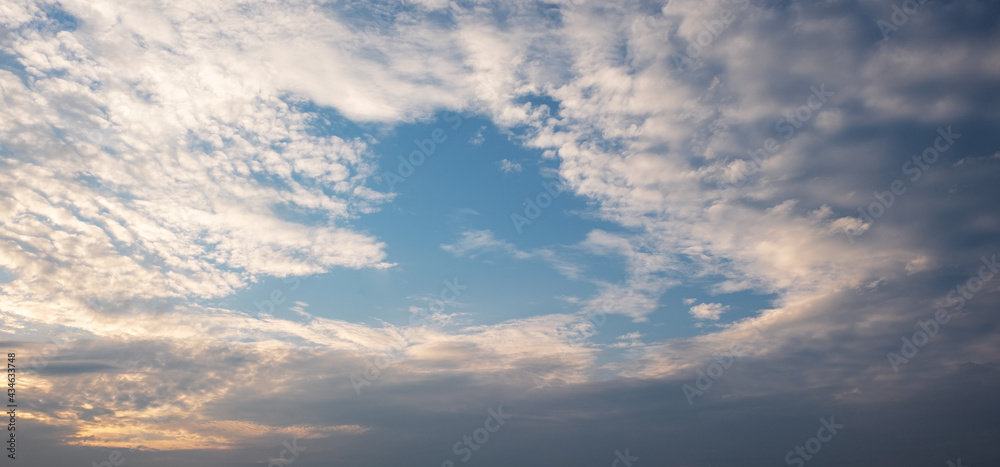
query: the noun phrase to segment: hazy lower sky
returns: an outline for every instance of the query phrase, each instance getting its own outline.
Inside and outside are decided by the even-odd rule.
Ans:
[[[522,466],[625,467],[1000,466],[1000,320],[1000,4],[994,1],[892,0],[448,1],[173,0],[3,0],[0,11],[0,343],[14,381],[2,466],[391,467]]]

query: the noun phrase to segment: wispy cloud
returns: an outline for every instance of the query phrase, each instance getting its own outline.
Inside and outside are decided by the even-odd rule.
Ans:
[[[484,131],[486,130],[486,126],[481,126],[477,131],[475,135],[468,142],[474,146],[478,146],[482,145],[485,141]]]
[[[498,164],[502,172],[508,174],[517,172],[521,172],[522,168],[521,164],[513,162],[507,159],[502,159]]]
[[[517,249],[516,246],[510,243],[496,238],[493,232],[488,230],[473,230],[463,232],[457,242],[453,244],[444,244],[440,245],[441,249],[457,256],[462,256],[475,257],[479,254],[486,252],[495,251],[502,252],[511,256],[517,259],[525,259],[530,258],[532,254]]]

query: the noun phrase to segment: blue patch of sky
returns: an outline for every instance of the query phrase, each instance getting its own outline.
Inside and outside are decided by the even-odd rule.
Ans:
[[[44,15],[25,24],[27,28],[50,32],[54,33],[64,31],[75,31],[79,25],[78,19],[73,16],[63,9],[59,3],[45,3],[38,6]]]
[[[11,272],[4,267],[0,266],[0,283],[8,283],[12,281],[16,278]]]
[[[401,2],[389,1],[378,2],[362,1],[347,1],[345,2],[327,3],[323,6],[336,14],[338,18],[361,32],[372,31],[373,28],[380,30],[388,28],[395,22],[396,15],[402,12],[412,11],[413,8]]]
[[[282,99],[289,107],[295,111],[311,115],[306,133],[315,136],[327,136],[334,135],[345,140],[357,138],[364,138],[368,135],[381,133],[386,130],[384,125],[372,123],[357,123],[343,116],[335,109],[318,105],[311,101],[296,99],[291,96],[283,96]]]
[[[17,56],[5,53],[0,49],[0,69],[7,71],[19,77],[25,86],[29,85],[27,78],[26,70],[24,66],[20,61]]]
[[[517,97],[514,101],[518,104],[530,103],[534,107],[547,106],[551,115],[557,114],[560,107],[560,102],[547,95],[539,94],[533,94],[533,93]]]
[[[590,294],[594,287],[589,283],[566,279],[541,259],[516,259],[503,252],[485,252],[473,259],[455,256],[441,249],[440,244],[454,244],[466,230],[491,230],[498,238],[524,250],[578,243],[595,225],[608,229],[614,226],[581,219],[572,212],[586,207],[584,202],[565,192],[518,234],[510,215],[524,212],[524,197],[535,197],[544,190],[542,182],[551,181],[540,174],[542,167],[554,168],[555,161],[541,161],[537,151],[526,150],[510,140],[485,119],[441,113],[429,121],[400,125],[370,148],[379,157],[380,173],[396,173],[401,160],[422,147],[428,149],[422,164],[414,167],[412,174],[391,186],[397,198],[374,214],[363,215],[354,222],[354,227],[386,243],[387,260],[398,264],[388,271],[337,269],[306,280],[294,298],[312,304],[308,311],[327,317],[366,322],[382,319],[401,325],[409,322],[409,306],[425,306],[429,303],[418,299],[437,297],[445,286],[443,281],[456,279],[468,287],[454,305],[446,306],[445,313],[472,313],[471,322],[482,324],[553,312],[567,312],[566,303],[554,297]],[[238,309],[255,310],[254,301],[263,302],[275,288],[281,290],[281,279],[266,279],[227,301]],[[343,137],[362,136],[368,130],[339,117],[335,112],[303,105],[299,108],[317,113],[319,123]],[[521,172],[505,174],[498,164],[503,158],[522,164]],[[479,146],[470,142],[483,126],[485,142]],[[389,191],[390,182],[370,183],[375,190]],[[444,133],[444,142],[433,142],[435,128]]]
[[[395,135],[372,148],[382,157],[382,168],[395,173],[404,158],[432,138],[434,129],[440,128],[449,139],[435,144],[434,150],[410,176],[392,186],[397,198],[381,212],[364,218],[363,223],[389,245],[390,258],[403,270],[419,276],[426,293],[439,292],[441,279],[458,277],[470,287],[459,301],[475,300],[476,307],[470,305],[459,311],[466,312],[475,307],[480,317],[494,321],[537,314],[552,306],[552,286],[566,281],[539,259],[516,259],[503,252],[484,252],[474,259],[456,257],[442,250],[440,244],[454,244],[466,230],[490,230],[500,240],[514,244],[517,249],[528,251],[558,243],[575,243],[582,239],[586,230],[566,223],[578,223],[580,219],[567,215],[567,209],[578,208],[569,192],[562,194],[518,235],[510,214],[523,214],[525,197],[535,197],[543,190],[538,155],[511,142],[486,120],[478,118],[455,119],[454,114],[441,114],[429,124],[406,125],[398,128]],[[522,171],[505,175],[498,165],[503,158],[522,164]],[[469,142],[485,126],[484,143],[478,146]]]
[[[561,8],[558,4],[545,2],[540,2],[536,5],[539,15],[545,17],[547,20],[547,26],[551,28],[558,28],[563,26],[563,17]]]
[[[554,181],[546,175],[557,167],[558,160],[542,158],[539,150],[524,148],[488,120],[480,117],[443,112],[426,121],[400,125],[387,132],[384,127],[353,123],[333,110],[296,102],[297,109],[317,114],[313,131],[352,139],[381,130],[380,139],[369,147],[377,155],[382,182],[368,183],[375,190],[396,192],[396,198],[376,212],[356,218],[353,227],[386,243],[387,260],[398,265],[388,270],[338,268],[303,279],[297,290],[280,278],[268,278],[218,303],[255,314],[262,308],[286,319],[301,320],[290,308],[296,300],[311,304],[305,311],[318,316],[374,324],[382,320],[398,325],[408,325],[411,305],[425,309],[446,287],[444,281],[454,281],[466,287],[455,303],[446,303],[444,313],[469,313],[458,320],[477,325],[546,314],[579,312],[583,304],[568,302],[564,297],[574,297],[582,302],[600,292],[593,279],[614,283],[628,278],[623,258],[617,255],[596,256],[573,247],[595,228],[614,233],[630,233],[620,226],[581,214],[592,209],[586,200],[565,192],[518,233],[510,214],[525,215],[526,200],[546,191],[542,184]],[[648,321],[636,323],[626,316],[610,315],[593,342],[610,345],[621,335],[639,330],[645,342],[711,332],[714,323],[728,323],[766,309],[774,296],[743,292],[713,295],[707,290],[723,278],[682,278],[683,285],[666,290]],[[477,252],[475,257],[458,257],[442,249],[440,245],[457,243],[464,231],[489,230],[498,238],[529,254],[544,248],[582,269],[580,278],[566,278],[540,256],[520,260],[501,250]],[[731,307],[719,321],[696,327],[683,298],[697,298],[699,303],[721,303]],[[416,151],[423,154],[423,162],[409,171],[398,172],[401,161]],[[503,173],[499,164],[504,158],[522,166],[520,172]],[[543,96],[527,96],[532,103],[557,108],[558,104]],[[276,289],[285,302],[267,304]],[[397,174],[403,179],[390,182],[387,173]],[[481,145],[472,142],[479,133],[483,138]],[[298,213],[302,220],[308,220],[308,213]],[[439,141],[433,141],[437,128]]]
[[[640,342],[650,343],[717,332],[722,325],[730,324],[748,317],[757,316],[759,311],[770,307],[773,300],[777,298],[777,294],[763,294],[747,291],[710,295],[707,289],[715,283],[706,278],[703,283],[686,283],[667,290],[659,300],[657,310],[647,315],[648,321],[634,322],[630,317],[622,315],[608,315],[605,324],[597,328],[597,333],[590,340],[593,344],[607,346],[605,353],[598,358],[598,363],[609,362],[622,356],[627,349],[609,347],[615,343],[624,342],[619,337],[632,332],[641,333]],[[730,307],[717,321],[703,320],[701,327],[696,325],[700,322],[689,315],[689,308],[701,303],[719,303]],[[696,302],[690,304],[684,303],[684,298],[697,298]]]

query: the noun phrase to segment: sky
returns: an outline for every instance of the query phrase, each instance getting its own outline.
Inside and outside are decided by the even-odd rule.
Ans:
[[[1000,465],[999,360],[1000,254],[1000,4],[987,0],[572,0],[242,1],[4,0],[0,12],[0,350],[8,355],[8,431],[1,466],[558,466],[665,467],[918,465],[943,467]]]

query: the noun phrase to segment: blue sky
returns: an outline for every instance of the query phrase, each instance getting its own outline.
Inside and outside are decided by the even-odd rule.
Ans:
[[[314,109],[318,117],[313,129],[319,134],[374,138],[372,149],[382,170],[370,187],[395,193],[392,205],[353,223],[360,230],[379,235],[397,266],[387,271],[333,271],[305,279],[299,287],[285,279],[266,279],[219,303],[256,313],[272,308],[266,302],[272,290],[278,289],[289,298],[274,310],[281,316],[296,317],[290,309],[296,301],[324,305],[308,311],[323,317],[376,324],[379,320],[406,326],[413,306],[428,309],[422,298],[437,297],[447,279],[472,288],[447,307],[447,314],[458,313],[463,324],[495,324],[508,320],[543,314],[552,309],[571,314],[581,307],[568,299],[583,299],[598,292],[593,280],[615,284],[629,279],[623,260],[612,255],[589,254],[578,246],[593,229],[626,234],[630,230],[596,218],[586,199],[561,191],[535,220],[525,217],[528,202],[558,185],[558,165],[539,150],[527,149],[517,143],[515,135],[471,114],[440,112],[423,121],[391,128],[363,127],[346,120],[331,109]],[[658,299],[650,322],[639,325],[631,320],[613,318],[593,339],[606,345],[628,332],[641,332],[657,339],[697,335],[707,331],[685,312],[690,306],[684,299],[724,303],[731,308],[720,324],[752,316],[769,305],[773,294],[747,292],[719,294],[708,289],[716,278],[690,278]],[[577,271],[570,277],[560,273],[556,266],[539,257],[520,259],[506,251],[490,251],[459,258],[443,249],[469,231],[485,231],[523,251],[543,249],[557,251],[564,265]],[[431,150],[410,173],[398,158]],[[428,144],[437,129],[443,142]],[[554,108],[558,104],[548,100],[543,105]]]
[[[997,137],[1000,9],[994,2],[680,0],[639,2],[423,0],[158,2],[153,0],[11,1],[0,7],[0,342],[17,364],[17,463],[24,465],[246,466],[541,465],[711,466],[996,465],[997,309],[1000,143]]]

